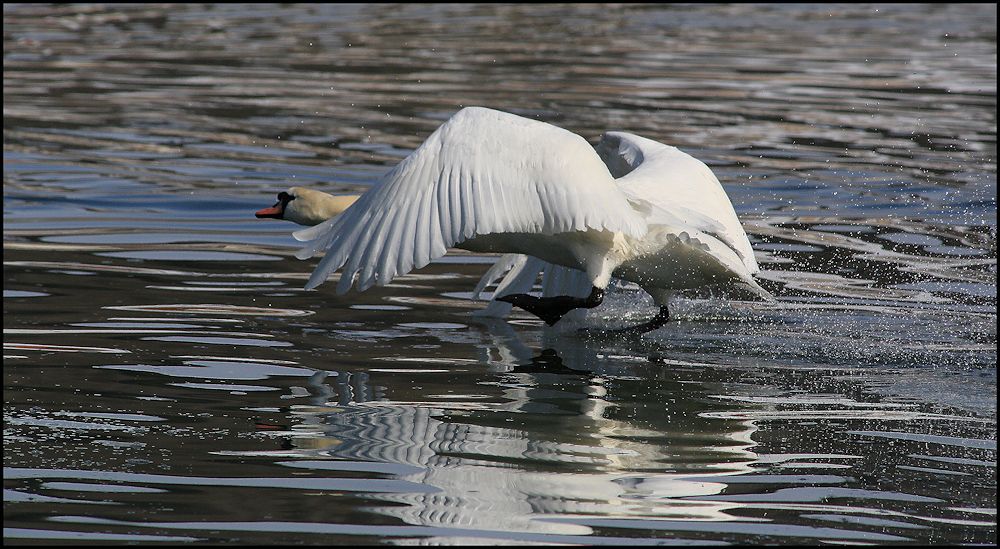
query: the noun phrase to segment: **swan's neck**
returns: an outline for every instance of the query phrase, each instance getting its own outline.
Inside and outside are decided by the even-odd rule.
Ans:
[[[296,198],[288,203],[284,215],[285,219],[303,225],[316,225],[340,214],[344,211],[358,199],[359,195],[348,195],[336,196],[316,191],[297,189]]]

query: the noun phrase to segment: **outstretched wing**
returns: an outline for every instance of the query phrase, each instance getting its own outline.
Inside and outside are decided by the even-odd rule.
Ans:
[[[654,212],[649,222],[656,225],[656,216],[664,217],[665,224],[698,230],[715,237],[738,256],[742,263],[751,274],[759,271],[749,240],[723,187],[709,168],[704,163],[674,147],[625,132],[606,132],[595,148],[624,192],[633,200],[650,203]]]
[[[311,242],[296,255],[303,259],[325,249],[326,253],[305,286],[314,289],[332,273],[343,268],[337,291],[344,294],[356,283],[360,292],[375,284],[382,285],[445,254],[448,248],[476,236],[494,233],[554,234],[588,229],[614,231],[641,238],[647,228],[644,219],[635,212],[592,147],[582,138],[558,127],[490,109],[470,107],[458,112],[344,213],[317,226],[294,233],[297,239]]]

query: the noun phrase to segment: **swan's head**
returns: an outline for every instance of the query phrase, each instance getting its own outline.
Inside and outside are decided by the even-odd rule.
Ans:
[[[280,192],[277,196],[277,202],[271,207],[258,210],[255,214],[257,218],[271,218],[287,220],[302,225],[312,226],[321,223],[332,217],[338,215],[350,206],[358,197],[354,196],[333,196],[322,192],[300,187],[293,187],[285,191]]]
[[[258,218],[267,218],[284,219],[285,213],[289,203],[297,197],[293,195],[289,192],[283,191],[277,195],[278,202],[273,206],[259,210],[254,214]]]

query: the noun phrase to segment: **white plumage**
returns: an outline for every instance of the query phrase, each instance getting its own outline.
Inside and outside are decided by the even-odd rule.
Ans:
[[[671,291],[708,285],[740,286],[766,298],[770,296],[752,279],[758,268],[749,242],[721,185],[706,165],[675,148],[625,132],[607,132],[594,150],[582,137],[552,125],[485,108],[473,107],[460,110],[370,190],[338,216],[294,234],[297,239],[309,242],[296,256],[307,259],[322,250],[326,253],[305,286],[313,289],[335,271],[342,270],[338,293],[386,283],[445,254],[450,246],[479,252],[507,252],[483,278],[477,292],[509,270],[497,293],[527,293],[541,272],[545,295],[578,295],[592,288],[605,288],[612,276],[637,283],[664,307]],[[497,315],[508,312],[500,302],[490,305]]]
[[[349,291],[355,277],[359,291],[388,281],[445,254],[448,248],[477,236],[502,233],[517,233],[550,235],[589,230],[620,232],[639,238],[646,232],[645,221],[632,210],[592,147],[581,137],[551,125],[492,110],[472,107],[461,110],[340,216],[318,226],[295,233],[296,239],[313,241],[298,257],[302,258],[324,248],[328,252],[308,282],[307,289],[317,286],[331,273],[344,267],[337,293]]]

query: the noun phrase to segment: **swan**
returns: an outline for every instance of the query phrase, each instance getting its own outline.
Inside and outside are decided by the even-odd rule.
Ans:
[[[601,304],[612,277],[635,283],[652,297],[659,310],[651,320],[623,331],[643,333],[663,326],[669,320],[668,299],[677,290],[710,286],[743,291],[765,300],[773,299],[752,277],[759,271],[752,247],[721,184],[705,164],[676,148],[626,132],[607,131],[594,148],[581,137],[557,126],[482,107],[466,107],[457,112],[363,196],[336,197],[336,204],[298,186],[278,195],[278,204],[257,212],[257,217],[277,217],[312,226],[292,234],[306,245],[295,255],[302,260],[326,251],[305,287],[312,290],[340,269],[339,294],[385,284],[444,255],[451,246],[471,251],[504,253],[478,284],[475,295],[506,272],[486,313],[500,316],[516,305],[552,326],[574,309],[591,309]],[[540,272],[544,276],[542,297],[529,294]]]

